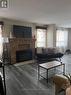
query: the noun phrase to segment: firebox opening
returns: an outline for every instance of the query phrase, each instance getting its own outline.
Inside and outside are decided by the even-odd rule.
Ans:
[[[22,62],[32,60],[33,56],[32,58],[32,49],[25,49],[27,50],[22,50],[16,51],[16,62]]]

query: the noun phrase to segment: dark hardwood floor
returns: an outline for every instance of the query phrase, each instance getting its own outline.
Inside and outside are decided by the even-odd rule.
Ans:
[[[7,95],[54,95],[54,86],[51,84],[53,84],[51,80],[49,80],[48,84],[47,81],[44,79],[40,78],[40,80],[38,80],[37,75],[37,66],[34,64],[25,64],[20,66],[9,65],[5,66],[6,76],[6,83]]]
[[[17,66],[13,65],[7,65],[5,66],[6,76],[6,83],[7,95],[55,95],[54,92],[54,86],[52,80],[52,78],[49,78],[49,82],[47,84],[47,81],[45,79],[41,78],[39,79],[41,80],[38,80],[37,71],[37,66],[38,65],[34,64],[29,63],[31,64],[26,64]],[[63,57],[62,60],[66,65],[66,72],[71,73],[71,55],[67,55]],[[58,95],[62,95],[64,94],[60,94]],[[0,70],[1,72],[1,68]]]

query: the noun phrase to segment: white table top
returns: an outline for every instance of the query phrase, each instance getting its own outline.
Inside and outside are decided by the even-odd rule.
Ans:
[[[56,67],[63,65],[64,64],[58,61],[50,61],[52,62],[48,62],[40,64],[38,65],[46,69],[48,69]]]

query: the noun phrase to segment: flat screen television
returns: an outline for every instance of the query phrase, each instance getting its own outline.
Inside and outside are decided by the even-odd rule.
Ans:
[[[17,25],[13,25],[13,36],[17,38],[32,38],[32,27],[22,26]]]

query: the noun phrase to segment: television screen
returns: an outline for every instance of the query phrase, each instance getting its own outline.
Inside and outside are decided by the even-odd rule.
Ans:
[[[32,38],[32,28],[30,27],[25,26],[13,25],[13,36],[19,38]]]

